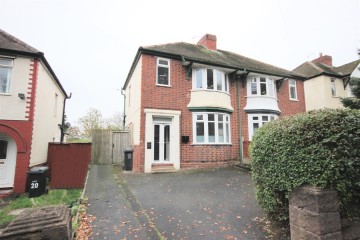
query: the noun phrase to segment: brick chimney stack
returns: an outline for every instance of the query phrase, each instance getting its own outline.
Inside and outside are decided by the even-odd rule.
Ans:
[[[314,63],[322,63],[328,66],[332,67],[332,57],[328,55],[324,55],[324,57],[322,53],[320,53],[318,58],[317,58],[311,61]]]
[[[198,42],[197,45],[201,45],[210,50],[217,50],[216,42],[217,40],[216,35],[209,34],[205,34]]]

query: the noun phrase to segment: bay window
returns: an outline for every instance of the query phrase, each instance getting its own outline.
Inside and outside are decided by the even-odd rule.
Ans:
[[[203,89],[210,90],[227,92],[229,91],[228,86],[228,81],[227,74],[226,74],[222,71],[214,69],[208,69],[200,68],[194,70],[193,79],[193,89]]]
[[[202,144],[230,144],[230,118],[229,114],[219,113],[193,113],[193,132],[194,138],[192,142]]]
[[[11,59],[4,58],[0,58],[0,94],[3,93],[9,93],[10,91],[11,74],[13,65],[13,60]]]
[[[250,77],[250,82],[248,92],[249,95],[258,96],[270,96],[274,97],[275,96],[274,87],[274,80],[270,78],[266,77]]]

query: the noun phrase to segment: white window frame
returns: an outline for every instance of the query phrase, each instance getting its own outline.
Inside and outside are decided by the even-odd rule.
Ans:
[[[290,100],[298,100],[297,91],[297,84],[296,80],[292,79],[290,79],[288,80],[289,90],[289,96]],[[295,97],[293,98],[291,94],[291,89],[294,88]]]
[[[335,78],[331,78],[331,83],[330,81],[331,87],[331,94],[334,98],[335,97],[337,96],[336,87],[336,79]]]
[[[254,130],[254,123],[258,123],[258,128],[262,127],[265,124],[270,121],[278,119],[278,115],[274,114],[248,114],[248,123],[249,139],[251,142],[252,138],[252,137],[256,130]],[[269,119],[265,120],[263,119],[263,117],[267,117]],[[258,118],[256,119],[253,118]]]
[[[247,90],[248,92],[248,96],[257,96],[274,97],[275,99],[276,95],[275,86],[275,81],[273,78],[262,76],[251,76],[247,82],[248,82],[248,86]],[[265,84],[266,88],[266,94],[262,94],[261,91],[261,85],[264,84]],[[256,86],[256,92],[254,95],[252,92],[254,86]],[[260,81],[263,79],[265,79],[265,83]]]
[[[156,85],[163,86],[170,86],[170,59],[162,58],[157,58],[156,73]],[[159,67],[166,68],[168,69],[168,84],[162,84],[158,82],[158,73]],[[160,61],[165,61],[169,64],[165,65],[160,63]]]
[[[229,93],[229,86],[228,75],[224,72],[220,70],[211,68],[194,68],[193,71],[193,75],[192,80],[193,78],[193,85],[192,83],[193,90],[205,90],[222,92]],[[213,71],[213,87],[210,89],[208,89],[207,82],[207,70],[209,69]],[[202,80],[201,83],[201,87],[197,87],[197,72],[201,71]],[[221,77],[221,89],[217,90],[217,84],[219,80],[218,76],[219,73]]]
[[[10,90],[12,77],[12,70],[14,62],[14,60],[9,58],[5,58],[1,57],[0,60],[6,60],[10,61],[10,63],[9,65],[3,64],[0,63],[0,68],[9,69],[8,71],[7,82],[5,92],[0,92],[0,94],[4,94],[5,95],[10,94]]]
[[[197,113],[193,113],[193,144],[206,145],[227,145],[231,144],[231,135],[230,114],[217,112],[195,112]],[[210,114],[214,114],[214,121],[210,122],[214,122],[215,130],[215,138],[214,142],[210,141],[209,140],[208,124],[209,122],[208,117]],[[204,124],[204,141],[198,141],[197,138],[197,129],[196,127],[198,122],[203,122]],[[223,122],[222,120],[223,128],[223,141],[222,143],[219,139],[219,123],[221,123],[219,120],[219,115],[223,115]],[[198,115],[203,115],[203,120],[197,120],[197,116],[200,116]]]

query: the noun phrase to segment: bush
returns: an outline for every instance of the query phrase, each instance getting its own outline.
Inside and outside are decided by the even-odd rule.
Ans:
[[[340,109],[334,110],[326,109],[297,115],[268,123],[261,128],[257,130],[253,138],[251,150],[252,164],[252,171],[258,202],[268,215],[271,221],[276,221],[275,225],[289,226],[288,206],[288,197],[293,188],[304,184],[337,190],[339,195],[341,216],[351,218],[360,217],[360,110]]]

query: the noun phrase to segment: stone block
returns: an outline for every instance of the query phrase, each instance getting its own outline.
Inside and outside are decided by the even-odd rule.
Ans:
[[[29,209],[23,212],[13,221],[7,226],[0,236],[0,240],[6,239],[9,240],[29,239],[33,240],[44,239],[60,240],[71,239],[71,216],[70,209],[63,205],[58,205],[56,206],[47,206],[39,208]]]
[[[297,187],[291,192],[289,200],[290,205],[293,206],[315,212],[334,212],[339,211],[339,204],[337,192],[333,190],[322,189],[320,188],[307,185],[305,186]]]
[[[302,228],[292,225],[291,226],[291,240],[341,240],[343,239],[342,236],[341,232],[329,233],[330,234],[319,235],[309,232]]]

